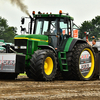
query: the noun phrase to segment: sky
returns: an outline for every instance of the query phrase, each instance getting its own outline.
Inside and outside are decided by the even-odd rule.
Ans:
[[[95,16],[99,15],[100,17],[100,0],[22,0],[25,5],[27,5],[29,13],[31,14],[33,10],[34,11],[37,13],[39,12],[37,11],[45,12],[46,14],[46,12],[50,13],[51,12],[57,14],[59,13],[59,10],[61,10],[65,13],[70,13],[68,14],[74,18],[74,23],[79,26],[86,20],[88,20],[88,21],[94,18],[95,18]],[[9,1],[10,0],[0,0],[0,16],[8,20],[8,25],[11,26],[17,27],[18,31],[17,29],[17,34],[21,34],[20,31],[21,22],[20,21],[22,16],[29,17],[19,9],[16,5],[12,5]],[[27,25],[26,27],[28,27]]]

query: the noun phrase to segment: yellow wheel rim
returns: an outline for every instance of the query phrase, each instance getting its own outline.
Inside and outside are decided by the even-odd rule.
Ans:
[[[90,78],[93,73],[94,69],[94,57],[93,53],[89,48],[85,48],[82,52],[84,51],[88,51],[91,57],[91,66],[89,71],[87,75],[85,77],[81,72],[80,70],[80,72],[84,78]],[[81,54],[82,54],[82,53],[81,52]],[[80,62],[80,61],[79,60],[79,62]]]
[[[53,61],[51,57],[47,57],[44,62],[44,71],[46,75],[50,75],[52,73],[53,69]]]

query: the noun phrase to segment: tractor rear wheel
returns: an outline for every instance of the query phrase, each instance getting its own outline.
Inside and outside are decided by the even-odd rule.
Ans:
[[[27,72],[29,77],[35,79],[35,80],[39,80],[43,81],[44,80],[49,81],[54,79],[56,74],[57,68],[57,60],[56,62],[57,58],[55,57],[55,53],[53,51],[49,50],[37,50],[37,52],[36,50],[34,54],[33,54],[31,59],[30,60],[30,70],[29,68],[30,76],[28,72]]]
[[[64,72],[64,75],[65,77],[73,79],[82,80],[86,80],[84,81],[89,80],[91,80],[93,78],[95,71],[95,55],[93,50],[91,46],[85,43],[81,44],[76,44],[72,50],[72,55],[70,57],[71,59],[69,63],[71,64],[69,66],[70,68],[69,72],[66,73],[66,76]]]

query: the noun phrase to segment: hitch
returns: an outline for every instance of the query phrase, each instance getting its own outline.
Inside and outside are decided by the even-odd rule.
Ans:
[[[16,53],[18,52],[14,51],[14,46],[10,46],[10,44],[7,44],[2,46],[6,49],[6,53]]]

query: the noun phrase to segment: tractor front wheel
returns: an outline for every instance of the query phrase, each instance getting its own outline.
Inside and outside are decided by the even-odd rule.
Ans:
[[[36,80],[42,80],[43,81],[44,80],[49,81],[54,79],[56,74],[57,68],[57,60],[56,62],[57,58],[55,57],[55,53],[53,51],[49,50],[39,50],[35,51],[35,52],[32,56],[31,60],[30,61],[30,67],[29,72],[30,70],[30,75],[27,76],[32,76],[30,77]]]

